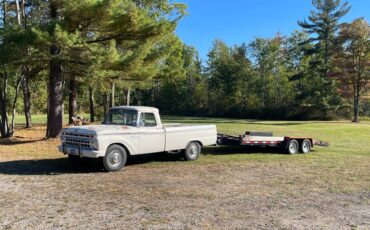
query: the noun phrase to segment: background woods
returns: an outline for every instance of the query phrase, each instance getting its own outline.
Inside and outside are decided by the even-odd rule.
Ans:
[[[249,42],[229,46],[221,40],[215,40],[206,60],[200,60],[196,49],[183,43],[175,33],[176,25],[186,13],[186,5],[164,0],[153,1],[141,0],[112,0],[108,1],[90,0],[72,1],[54,0],[50,1],[32,0],[1,0],[0,43],[0,129],[1,137],[13,136],[14,130],[14,117],[24,114],[27,128],[32,126],[32,114],[48,113],[46,137],[55,137],[60,134],[63,124],[63,112],[68,113],[70,124],[74,115],[90,113],[90,121],[99,121],[110,106],[129,104],[157,106],[164,114],[279,119],[329,119],[344,118],[358,121],[360,116],[367,116],[370,109],[367,93],[370,75],[370,33],[368,21],[363,17],[350,22],[342,22],[341,18],[350,11],[349,3],[336,0],[316,0],[312,2],[315,9],[308,17],[297,18],[301,30],[286,36],[278,33],[272,38],[256,38]]]

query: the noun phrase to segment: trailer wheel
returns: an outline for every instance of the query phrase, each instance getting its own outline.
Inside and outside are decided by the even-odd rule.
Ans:
[[[304,154],[309,153],[311,150],[311,142],[307,139],[306,139],[302,141],[300,148],[300,152]]]
[[[291,154],[297,154],[299,150],[299,144],[297,140],[293,139],[289,141],[287,148],[288,153]]]
[[[111,145],[107,150],[105,155],[103,159],[102,158],[104,168],[106,171],[111,172],[117,171],[123,168],[126,163],[127,159],[127,155],[126,150],[122,147],[118,145]]]
[[[185,159],[189,161],[193,161],[197,159],[198,159],[199,156],[201,151],[201,147],[199,143],[197,142],[190,142],[186,148],[184,152]]]

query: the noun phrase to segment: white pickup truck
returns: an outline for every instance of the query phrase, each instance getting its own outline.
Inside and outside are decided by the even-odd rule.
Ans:
[[[146,154],[160,152],[175,152],[182,153],[187,160],[196,160],[200,154],[202,146],[215,145],[217,140],[217,131],[215,125],[184,125],[176,124],[162,125],[158,109],[150,107],[134,106],[119,106],[110,109],[102,125],[78,126],[66,128],[62,131],[61,140],[59,151],[69,155],[70,161],[76,161],[83,157],[92,158],[101,158],[105,169],[108,171],[119,171],[125,164],[127,159],[127,155],[133,155]]]

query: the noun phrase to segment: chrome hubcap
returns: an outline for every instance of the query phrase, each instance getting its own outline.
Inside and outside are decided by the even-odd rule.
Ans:
[[[119,164],[120,166],[121,160],[121,155],[117,152],[119,151],[114,151],[110,154],[109,159],[109,164],[114,167],[118,166]]]
[[[190,149],[191,156],[192,155],[196,155],[198,151],[198,149],[196,145],[192,145]]]
[[[303,151],[304,153],[305,151],[305,153],[309,151],[309,143],[308,142],[304,142],[302,147]]]
[[[292,143],[291,142],[290,146],[289,150],[290,148],[290,153],[296,153],[298,149],[298,147],[296,143]]]

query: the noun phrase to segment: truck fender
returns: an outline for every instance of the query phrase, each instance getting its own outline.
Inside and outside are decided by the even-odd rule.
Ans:
[[[139,150],[131,143],[127,140],[126,139],[121,137],[119,138],[117,138],[109,136],[104,138],[105,140],[103,141],[107,144],[103,146],[102,147],[102,151],[104,151],[105,152],[108,147],[114,144],[116,144],[122,146],[127,149],[127,150],[130,155],[134,155],[138,153]]]

